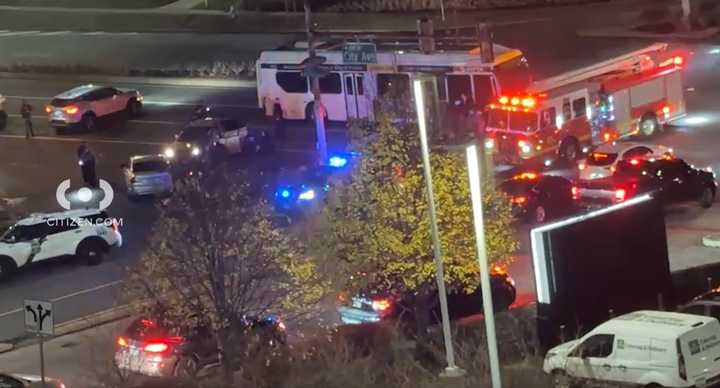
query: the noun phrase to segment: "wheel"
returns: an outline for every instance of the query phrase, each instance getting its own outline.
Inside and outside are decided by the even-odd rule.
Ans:
[[[140,115],[142,107],[141,103],[135,99],[130,99],[126,107],[126,111],[129,117],[132,118],[137,117]]]
[[[546,209],[543,205],[539,205],[535,208],[534,215],[534,219],[536,223],[540,224],[546,222],[548,218],[548,213]]]
[[[103,257],[105,249],[101,243],[97,241],[90,240],[86,240],[81,243],[77,250],[76,255],[83,260],[87,262],[88,265],[96,265],[102,262]]]
[[[569,163],[574,163],[577,159],[580,154],[580,147],[578,142],[574,138],[570,138],[563,141],[560,148],[560,158],[565,161]]]
[[[647,115],[642,118],[640,123],[639,128],[641,135],[645,137],[649,137],[656,133],[656,132],[660,130],[660,125],[657,120],[657,118],[653,115]]]
[[[81,124],[82,126],[85,130],[92,131],[96,129],[96,116],[92,113],[87,113],[82,117]]]
[[[554,388],[574,388],[574,383],[573,385],[571,379],[565,372],[560,370],[552,371],[552,382]]]
[[[9,257],[3,255],[0,259],[0,280],[5,280],[9,278],[17,269],[15,261]]]
[[[0,111],[0,130],[4,130],[7,124],[7,113],[4,111]]]
[[[189,378],[193,378],[197,375],[198,371],[198,362],[196,358],[192,356],[182,356],[176,363],[173,369],[172,373],[174,377]]]
[[[700,200],[700,206],[703,208],[709,208],[713,206],[715,195],[715,190],[710,187],[706,187],[703,191]]]

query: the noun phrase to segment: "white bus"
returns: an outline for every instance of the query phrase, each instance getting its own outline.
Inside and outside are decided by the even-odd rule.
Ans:
[[[329,71],[328,75],[319,80],[321,99],[327,111],[328,120],[341,121],[356,118],[373,118],[378,97],[385,97],[410,92],[410,81],[414,74],[434,74],[437,84],[440,102],[457,101],[463,93],[474,100],[475,106],[483,108],[503,91],[522,90],[530,84],[530,78],[526,60],[520,50],[494,45],[495,63],[485,63],[480,59],[479,48],[452,51],[447,50],[428,55],[409,50],[396,42],[390,43],[377,43],[377,64],[344,64],[342,53],[343,42],[322,43],[316,50],[317,54],[328,59],[321,67]],[[303,76],[301,62],[308,57],[307,50],[297,43],[295,48],[262,52],[257,63],[257,86],[259,107],[269,116],[279,119],[310,120],[313,110],[313,97],[309,80]]]

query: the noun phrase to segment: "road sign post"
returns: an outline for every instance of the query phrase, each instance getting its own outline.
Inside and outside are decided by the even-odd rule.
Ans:
[[[27,332],[35,333],[39,338],[40,364],[42,386],[46,387],[45,376],[44,353],[44,337],[54,335],[54,311],[51,302],[32,300],[24,300],[25,327]]]
[[[319,77],[316,75],[311,77],[312,92],[314,97],[313,104],[313,112],[316,130],[316,147],[320,164],[323,165],[327,162],[327,144],[325,124],[325,119],[326,111],[322,105],[319,83]],[[308,54],[311,61],[316,55],[314,45],[314,28],[313,28],[310,2],[305,0],[304,5],[306,29],[308,48]]]

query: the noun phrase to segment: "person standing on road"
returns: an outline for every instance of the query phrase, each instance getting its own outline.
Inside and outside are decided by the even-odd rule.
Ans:
[[[25,134],[27,140],[34,136],[32,124],[32,106],[24,100],[22,100],[20,111],[21,116],[24,121],[25,127]]]
[[[77,151],[78,163],[81,168],[81,172],[85,183],[92,188],[97,188],[99,184],[95,168],[95,158],[93,154],[85,143],[83,143],[78,147]]]

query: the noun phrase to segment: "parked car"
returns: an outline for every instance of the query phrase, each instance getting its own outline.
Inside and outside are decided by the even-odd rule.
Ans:
[[[0,388],[66,388],[66,385],[59,380],[54,378],[45,377],[45,384],[43,384],[41,376],[28,374],[8,373],[0,372]]]
[[[583,386],[587,383],[604,384],[613,386],[662,387],[698,387],[713,386],[720,381],[720,323],[717,319],[695,315],[660,311],[637,311],[614,318],[598,326],[579,339],[570,341],[553,348],[546,354],[543,366],[544,372],[552,375],[555,387]]]
[[[117,339],[115,362],[120,371],[148,376],[195,376],[219,365],[219,353],[216,341],[208,325],[200,323],[180,328],[174,328],[158,320],[145,318],[139,318],[134,320]],[[274,317],[256,318],[243,317],[230,324],[234,343],[247,345],[241,352],[258,351],[265,347],[274,347],[286,344],[285,325]]]
[[[716,288],[700,295],[694,298],[688,303],[682,306],[678,310],[679,312],[689,314],[703,315],[720,319],[720,288]]]
[[[378,322],[382,320],[414,320],[412,299],[412,293],[400,294],[379,290],[381,291],[365,291],[348,298],[343,295],[340,296],[337,311],[342,321],[347,324]],[[496,311],[505,311],[515,302],[516,296],[515,281],[505,272],[496,267],[491,275],[491,284],[494,307]],[[481,289],[479,285],[474,293],[469,294],[458,292],[448,292],[448,305],[450,317],[454,319],[482,313],[482,296]],[[436,322],[440,314],[439,300],[434,298],[432,302],[430,322]]]
[[[0,130],[6,129],[5,128],[7,124],[7,114],[5,110],[5,105],[6,98],[4,97],[0,94]]]
[[[670,157],[644,160],[634,159],[618,162],[617,170],[611,177],[589,181],[578,181],[573,191],[579,199],[584,200],[612,203],[620,202],[637,195],[648,193],[653,193],[664,205],[695,200],[702,208],[708,208],[713,205],[717,188],[714,173],[710,170],[701,170],[689,165],[681,159]]]
[[[568,215],[574,212],[576,203],[573,199],[572,189],[573,185],[571,181],[565,178],[558,176],[529,173],[521,173],[501,183],[499,187],[511,200],[513,217],[524,220],[530,220],[536,223],[543,223],[549,220]]]
[[[91,265],[100,263],[104,254],[112,247],[122,245],[122,236],[119,231],[117,221],[98,209],[84,209],[50,213],[38,213],[20,220],[8,229],[0,239],[0,279],[8,277],[18,269],[49,259],[67,256],[77,256]]]
[[[129,198],[134,198],[145,195],[168,195],[172,193],[174,187],[170,161],[163,155],[137,155],[131,157],[128,164],[121,165]]]
[[[652,158],[658,158],[669,155],[673,156],[673,149],[660,145],[655,145],[633,142],[614,142],[601,145],[590,153],[585,160],[578,162],[579,176],[579,180],[589,180],[605,178],[611,176],[617,168],[617,164],[622,161],[629,161],[634,159],[645,160]]]
[[[129,117],[136,117],[141,113],[143,97],[137,90],[122,91],[115,88],[89,84],[76,87],[55,96],[45,108],[50,125],[60,129],[75,125],[79,125],[88,130],[96,130],[98,119],[120,112],[126,112]]]

